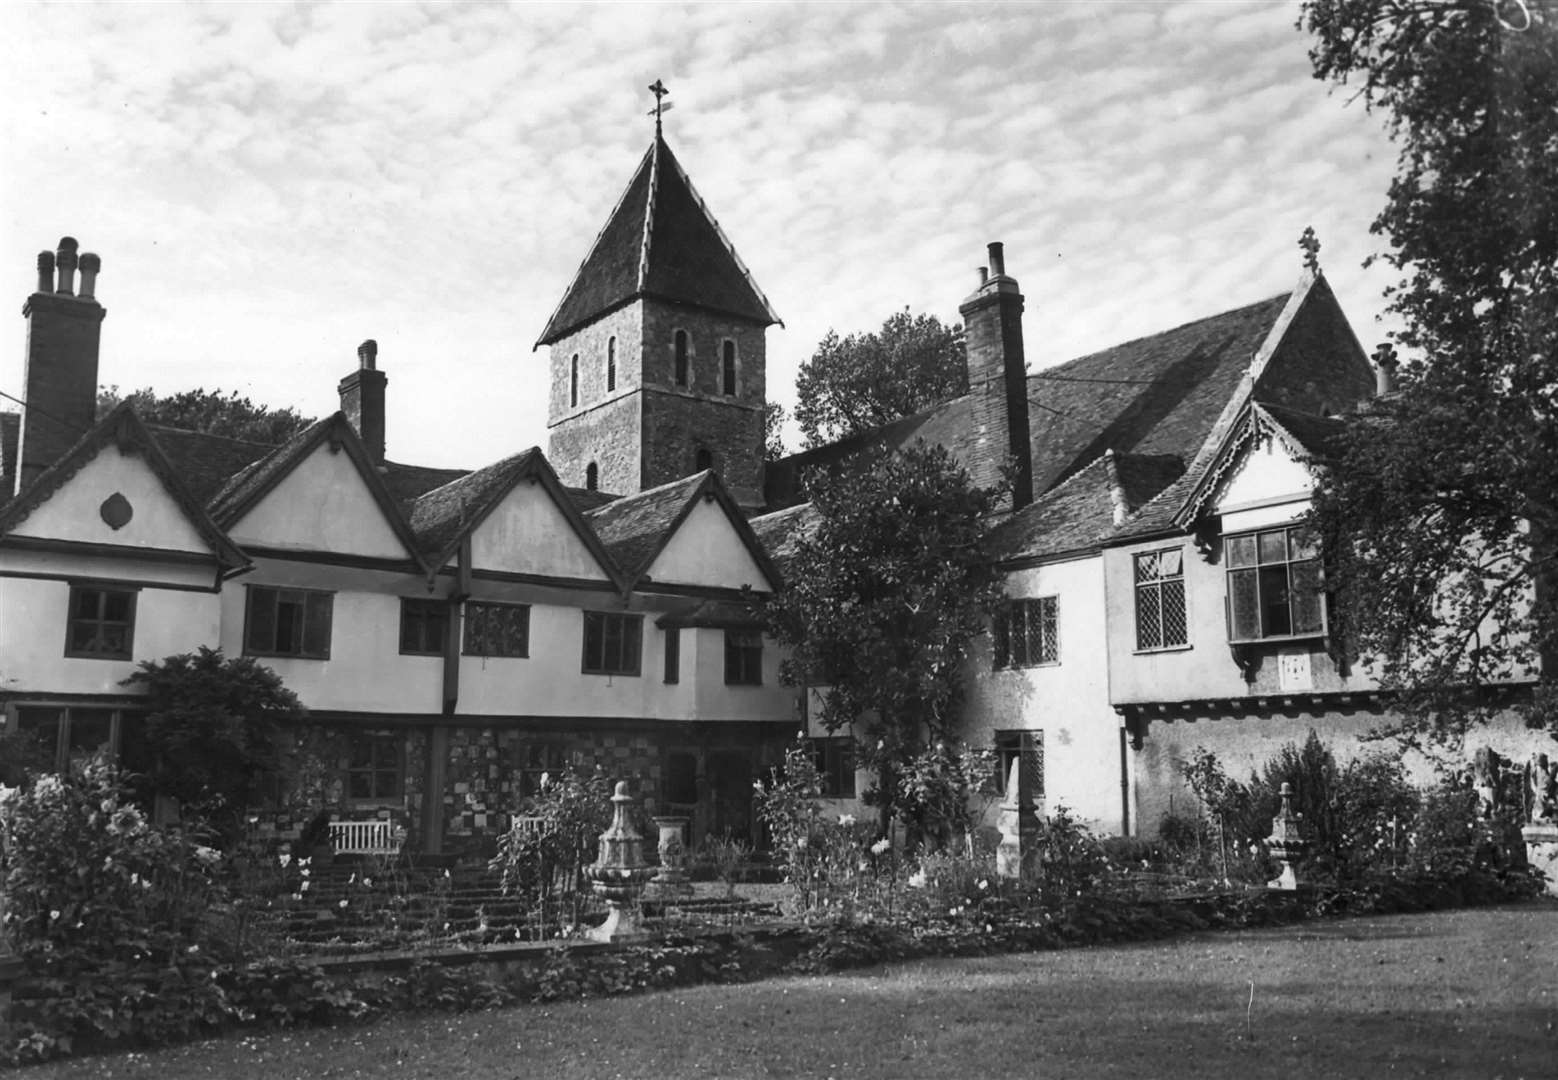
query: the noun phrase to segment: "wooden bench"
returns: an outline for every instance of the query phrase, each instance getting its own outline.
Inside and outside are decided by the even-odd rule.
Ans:
[[[329,825],[331,847],[336,854],[348,854],[386,856],[399,854],[406,834],[391,821],[382,819],[360,821],[332,821]]]

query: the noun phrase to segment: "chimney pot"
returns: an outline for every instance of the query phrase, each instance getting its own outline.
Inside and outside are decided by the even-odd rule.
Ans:
[[[978,276],[978,283],[980,287],[984,286],[988,280],[988,269],[984,266],[976,267]]]
[[[38,278],[37,293],[52,293],[54,288],[55,257],[52,251],[41,251],[37,257],[37,264]]]
[[[1372,359],[1376,377],[1376,397],[1383,397],[1393,392],[1395,388],[1395,372],[1399,362],[1394,347],[1387,342],[1378,346]]]
[[[1004,245],[1000,242],[989,242],[988,247],[988,259],[990,266],[990,271],[993,276],[1000,277],[1005,276],[1004,259]]]
[[[57,293],[65,295],[74,295],[74,274],[77,264],[77,256],[78,242],[73,238],[67,236],[60,239],[56,256],[56,262],[58,273]]]
[[[358,348],[359,367],[363,370],[376,370],[376,360],[378,347],[375,339],[368,339],[361,343]]]
[[[80,256],[79,265],[81,278],[78,296],[83,300],[95,300],[95,280],[101,269],[101,260],[97,254],[89,252]]]

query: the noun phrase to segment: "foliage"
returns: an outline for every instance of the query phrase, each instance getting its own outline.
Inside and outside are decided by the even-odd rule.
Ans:
[[[838,471],[813,473],[805,480],[818,521],[814,530],[796,541],[785,590],[763,609],[769,633],[788,651],[780,675],[789,684],[822,685],[820,721],[831,732],[859,722],[861,759],[876,772],[883,833],[899,799],[898,771],[928,744],[948,738],[963,690],[961,675],[972,641],[984,632],[1001,595],[1001,577],[986,553],[987,519],[999,504],[1000,490],[977,488],[944,448],[918,442],[901,453],[858,462]]]
[[[819,446],[887,423],[968,392],[964,336],[960,325],[945,326],[934,315],[912,315],[906,309],[887,318],[878,332],[852,333],[841,339],[831,328],[808,361],[803,362],[798,372],[796,417],[808,447]]]
[[[599,835],[609,827],[612,817],[611,784],[600,771],[586,777],[567,768],[556,775],[542,774],[540,789],[515,816],[508,831],[500,837],[490,868],[501,871],[503,891],[534,896],[543,935],[556,923],[577,925],[591,894],[584,880],[584,869],[595,860]]]
[[[898,806],[912,838],[922,840],[938,850],[966,837],[981,815],[975,796],[992,789],[997,765],[994,750],[938,741],[902,763],[898,770]]]
[[[782,404],[776,401],[770,400],[765,402],[763,415],[764,437],[764,462],[777,461],[786,455],[782,430],[787,414]]]
[[[242,833],[244,808],[256,799],[265,781],[279,769],[281,729],[304,716],[303,705],[274,672],[248,657],[230,658],[203,645],[197,652],[174,655],[159,661],[143,661],[124,684],[144,688],[149,709],[144,726],[145,747],[152,764],[149,780],[154,790],[174,797],[215,826],[226,841],[236,839]]]
[[[720,836],[709,835],[704,838],[698,850],[695,865],[710,868],[716,878],[724,884],[727,898],[735,896],[736,887],[746,872],[753,854],[753,846],[743,840],[728,835]]]
[[[255,403],[233,391],[226,394],[218,390],[208,391],[202,388],[159,397],[149,386],[125,395],[116,385],[98,388],[97,412],[100,417],[127,400],[142,421],[151,424],[201,432],[252,442],[276,445],[286,441],[315,422],[314,418],[302,416],[292,407],[273,409]]]
[[[1499,703],[1463,690],[1531,674],[1537,655],[1558,645],[1558,500],[1552,480],[1558,469],[1558,207],[1558,8],[1529,0],[1306,0],[1299,24],[1315,36],[1311,56],[1317,78],[1355,86],[1369,107],[1381,109],[1400,151],[1395,179],[1372,231],[1389,239],[1383,259],[1403,276],[1390,291],[1391,309],[1405,321],[1399,341],[1416,355],[1402,369],[1400,391],[1352,423],[1317,491],[1316,512],[1327,541],[1327,576],[1341,607],[1335,619],[1350,647],[1377,661],[1385,685],[1400,691],[1406,737],[1454,740]],[[1528,721],[1558,730],[1558,697],[1550,665],[1528,711]]]

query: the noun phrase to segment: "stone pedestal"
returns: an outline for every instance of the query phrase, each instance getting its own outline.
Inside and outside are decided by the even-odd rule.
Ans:
[[[1283,782],[1281,789],[1281,806],[1278,816],[1274,821],[1272,834],[1268,839],[1268,848],[1273,857],[1280,861],[1281,868],[1278,877],[1267,884],[1269,888],[1284,890],[1296,890],[1298,882],[1292,862],[1300,856],[1308,845],[1300,833],[1300,823],[1291,806],[1292,789],[1289,783]]]
[[[598,859],[586,871],[596,894],[607,900],[609,912],[605,923],[585,933],[589,939],[604,942],[629,940],[648,936],[640,921],[638,902],[643,885],[654,872],[643,856],[643,839],[627,815],[627,808],[633,801],[626,782],[618,782],[612,797],[613,817],[611,825],[599,836]]]
[[[1531,866],[1542,871],[1546,876],[1546,891],[1549,895],[1558,896],[1558,821],[1531,824],[1523,827],[1522,832],[1526,847],[1528,861]]]
[[[1025,798],[1020,783],[1020,761],[1013,760],[1007,780],[1006,795],[999,807],[997,826],[1001,836],[996,853],[996,868],[998,876],[1007,879],[1018,879],[1032,876],[1038,866],[1039,831],[1037,817],[1029,799]]]
[[[681,815],[656,816],[652,819],[658,831],[659,869],[646,887],[644,893],[645,898],[663,902],[692,896],[693,892],[688,873],[685,833],[689,818]]]

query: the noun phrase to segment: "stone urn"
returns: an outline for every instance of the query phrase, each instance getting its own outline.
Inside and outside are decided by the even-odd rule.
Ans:
[[[693,892],[688,873],[688,859],[685,840],[685,831],[690,819],[684,815],[657,816],[652,819],[658,831],[659,868],[646,887],[645,898],[660,901],[667,901],[689,897]]]
[[[618,941],[648,936],[640,921],[638,901],[643,885],[655,872],[643,855],[643,839],[628,817],[627,808],[634,801],[627,791],[629,785],[624,781],[617,783],[612,797],[613,817],[611,824],[599,837],[597,861],[585,870],[595,893],[607,901],[609,910],[606,922],[585,934],[589,939],[603,942]]]
[[[1296,890],[1298,883],[1292,862],[1301,856],[1308,845],[1301,835],[1301,821],[1291,808],[1292,785],[1285,781],[1280,788],[1281,808],[1273,824],[1272,833],[1267,842],[1271,855],[1280,862],[1281,868],[1278,877],[1267,884],[1269,888],[1284,890]]]

